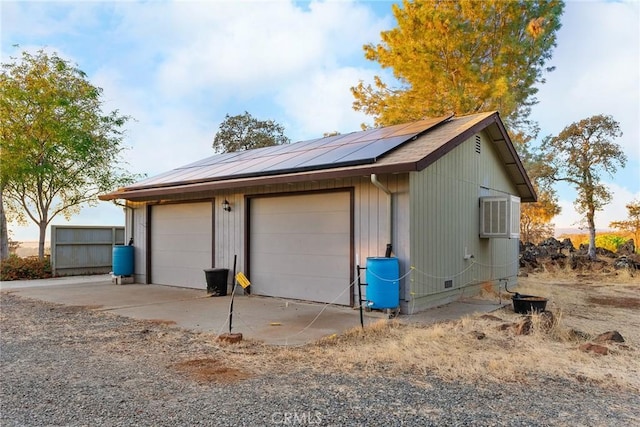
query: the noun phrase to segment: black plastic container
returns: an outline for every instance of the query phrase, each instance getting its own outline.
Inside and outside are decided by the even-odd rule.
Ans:
[[[207,285],[207,293],[216,296],[227,296],[227,289],[228,277],[229,269],[219,268],[215,268],[211,269],[204,269]]]
[[[537,296],[529,295],[522,295],[517,293],[512,296],[513,308],[516,313],[525,314],[533,312],[539,313],[545,311],[548,300],[547,298]]]

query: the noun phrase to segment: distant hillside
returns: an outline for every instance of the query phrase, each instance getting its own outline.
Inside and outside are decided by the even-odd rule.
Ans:
[[[554,237],[558,238],[563,235],[588,235],[588,229],[570,228],[555,228]],[[608,233],[616,233],[616,231],[608,228],[599,229],[599,228],[595,230],[597,234]]]
[[[555,228],[554,237],[559,238],[560,236],[567,235],[571,235],[588,234],[588,230],[583,230],[576,228]]]
[[[23,242],[19,242],[20,245],[16,251],[16,254],[21,257],[36,256],[38,255],[38,241],[25,241]],[[46,254],[50,253],[50,242],[45,241],[45,252]]]

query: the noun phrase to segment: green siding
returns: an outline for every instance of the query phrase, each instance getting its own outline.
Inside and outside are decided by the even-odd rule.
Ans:
[[[475,136],[464,142],[423,171],[410,174],[410,204],[411,264],[414,268],[410,288],[409,312],[415,312],[465,296],[470,296],[477,291],[479,284],[508,277],[512,282],[517,274],[518,248],[518,239],[479,239],[479,198],[483,196],[511,194],[517,193],[490,141],[484,134],[480,134],[480,153],[476,151],[477,145]],[[448,279],[452,281],[452,286],[445,289],[445,283]],[[473,258],[465,259],[465,247],[468,254],[472,254]]]

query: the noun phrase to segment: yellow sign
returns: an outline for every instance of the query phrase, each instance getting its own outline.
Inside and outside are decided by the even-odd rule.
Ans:
[[[241,272],[238,272],[235,277],[237,282],[243,287],[243,289],[248,287],[251,283],[250,282],[245,275]]]

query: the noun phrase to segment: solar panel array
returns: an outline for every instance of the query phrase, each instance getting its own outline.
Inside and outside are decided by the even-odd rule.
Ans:
[[[411,123],[316,139],[294,143],[237,152],[218,154],[137,183],[129,188],[143,188],[172,185],[179,183],[188,183],[270,175],[375,163],[377,159],[452,116],[433,119],[426,119]]]

